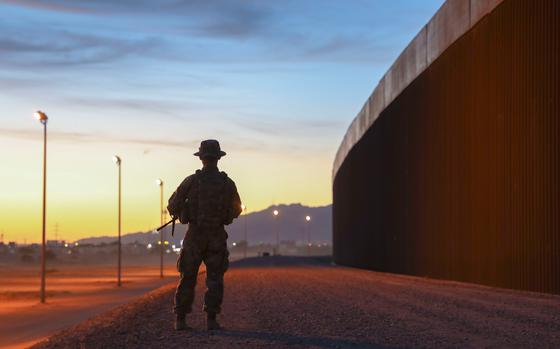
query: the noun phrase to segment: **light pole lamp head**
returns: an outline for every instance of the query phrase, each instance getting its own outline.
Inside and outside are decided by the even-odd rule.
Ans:
[[[120,166],[121,162],[121,158],[117,155],[114,155],[113,158],[113,162],[118,166]]]
[[[163,180],[161,179],[157,179],[156,182],[157,185],[159,186],[163,186]]]
[[[305,219],[308,223],[311,219],[311,218],[308,214],[305,218]]]
[[[274,210],[273,213],[274,216],[278,216],[279,215],[279,211],[278,210]]]
[[[34,117],[44,125],[47,123],[48,119],[48,117],[44,112],[40,111],[36,111],[34,114]]]

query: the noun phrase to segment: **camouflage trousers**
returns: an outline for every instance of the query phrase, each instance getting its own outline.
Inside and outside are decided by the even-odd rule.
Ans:
[[[204,312],[220,313],[224,290],[224,274],[228,268],[229,264],[229,253],[227,249],[227,234],[223,227],[213,228],[204,228],[193,226],[189,226],[177,263],[177,268],[180,273],[180,280],[176,290],[175,297],[174,312],[179,315],[187,314],[191,312],[195,294],[195,289],[199,268],[203,261],[206,268],[206,291],[204,297]]]

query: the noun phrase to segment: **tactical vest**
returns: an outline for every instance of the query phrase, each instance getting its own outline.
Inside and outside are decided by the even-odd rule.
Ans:
[[[227,211],[228,187],[228,178],[226,172],[216,172],[204,173],[199,170],[195,173],[192,187],[188,194],[189,204],[189,220],[193,223],[200,227],[221,227],[227,219],[228,209]]]

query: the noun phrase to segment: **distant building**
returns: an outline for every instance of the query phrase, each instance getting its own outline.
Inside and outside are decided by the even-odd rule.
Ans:
[[[47,245],[48,247],[57,248],[64,247],[64,246],[66,242],[63,240],[47,240],[46,246]]]
[[[296,241],[292,240],[282,240],[281,242],[280,240],[280,245],[286,247],[296,247]]]

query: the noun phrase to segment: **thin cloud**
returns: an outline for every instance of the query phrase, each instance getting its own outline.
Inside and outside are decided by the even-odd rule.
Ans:
[[[110,38],[105,36],[89,34],[80,34],[56,30],[48,30],[38,33],[31,33],[27,35],[16,35],[8,29],[4,29],[0,34],[0,61],[11,65],[24,67],[35,66],[44,68],[54,66],[61,66],[103,63],[116,60],[137,53],[152,53],[160,47],[160,40],[153,38],[131,39]]]
[[[25,7],[38,10],[44,10],[53,12],[57,12],[77,14],[91,14],[96,13],[84,7],[77,6],[67,2],[63,3],[51,2],[40,1],[34,0],[0,0],[0,4],[2,3],[21,7]]]
[[[93,110],[104,110],[111,112],[118,110],[131,113],[135,115],[139,113],[146,115],[161,117],[165,116],[177,120],[186,120],[199,119],[198,114],[203,113],[228,112],[233,108],[239,108],[239,106],[223,102],[221,103],[204,102],[192,100],[161,99],[134,97],[101,97],[91,96],[83,97],[67,96],[60,99],[65,105],[69,104]]]
[[[298,137],[311,138],[322,137],[325,133],[337,131],[346,124],[344,121],[338,120],[298,120],[287,118],[264,118],[256,119],[240,118],[235,122],[244,129],[255,131],[268,137],[272,137],[285,138],[288,133],[292,137]]]
[[[133,98],[111,98],[81,97],[69,97],[64,98],[64,102],[84,107],[99,109],[103,109],[116,110],[114,109],[128,110],[132,112],[148,112],[153,114],[169,116],[180,119],[184,119],[184,114],[180,114],[178,110],[192,109],[185,103],[180,103],[168,101]]]
[[[194,150],[198,148],[201,139],[183,141],[185,140],[161,139],[139,138],[125,138],[112,135],[61,131],[53,130],[49,130],[49,140],[52,142],[60,142],[74,144],[93,144],[98,143],[125,144],[139,146],[144,156],[148,155],[158,148],[174,148],[182,150]],[[241,140],[224,142],[228,149],[238,152],[251,152],[260,153],[267,150],[274,150],[275,146],[258,140],[245,137]],[[0,138],[7,138],[38,142],[42,140],[42,134],[40,130],[8,128],[0,128]],[[227,132],[219,132],[225,137]],[[299,146],[294,146],[294,149],[299,148]]]
[[[114,143],[139,145],[151,147],[174,147],[178,148],[193,147],[199,143],[192,141],[165,140],[159,139],[137,138],[125,138],[108,135],[61,131],[51,130],[49,134],[50,141],[72,143]],[[6,128],[0,128],[0,137],[5,138],[12,138],[26,140],[41,141],[41,132],[34,130]]]
[[[188,32],[199,35],[218,38],[248,38],[260,32],[265,26],[266,20],[270,13],[265,3],[258,1],[238,1],[224,0],[202,1],[186,1],[164,0],[155,2],[146,0],[125,0],[115,1],[99,0],[95,1],[83,0],[53,0],[49,1],[35,0],[0,0],[0,4],[4,3],[20,7],[65,14],[114,15],[131,14],[155,16],[164,16],[189,19],[181,22],[194,24],[185,27]]]
[[[260,1],[164,1],[155,3],[151,1],[108,1],[62,0],[46,2],[35,0],[25,0],[20,6],[72,14],[81,10],[87,13],[109,13],[115,15],[110,20],[114,23],[120,14],[139,14],[144,22],[128,27],[117,27],[108,30],[119,31],[110,36],[73,34],[59,31],[48,25],[41,27],[41,31],[29,37],[14,35],[20,30],[4,26],[0,33],[0,52],[13,53],[19,56],[11,61],[31,65],[70,65],[108,63],[136,53],[136,58],[149,58],[196,63],[271,63],[313,61],[322,62],[346,62],[385,61],[388,46],[377,43],[383,38],[377,38],[374,44],[367,28],[356,28],[357,32],[348,32],[343,28],[326,32],[323,27],[313,28],[315,22],[308,23],[312,28],[293,27],[284,23],[284,16],[289,15],[296,16],[301,23],[304,15],[298,12],[299,6],[297,2],[287,2],[285,8],[277,5]],[[242,44],[245,49],[239,50],[226,46],[217,50],[212,47],[217,39],[223,43]],[[13,5],[18,5],[16,1],[9,1]]]
[[[272,12],[257,2],[211,1],[213,2],[193,2],[183,3],[181,10],[185,11],[184,14],[192,13],[196,14],[195,19],[198,19],[198,27],[192,28],[193,33],[204,36],[214,38],[222,38],[244,40],[260,36],[267,31],[268,25],[274,18]]]
[[[300,57],[309,60],[355,61],[384,63],[391,59],[390,54],[394,49],[394,47],[376,43],[372,43],[365,38],[361,37],[353,37],[337,36],[326,40],[325,42],[318,44],[307,43],[303,45],[301,52]]]

